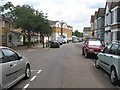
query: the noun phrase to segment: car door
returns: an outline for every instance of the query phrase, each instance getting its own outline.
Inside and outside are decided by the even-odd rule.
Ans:
[[[0,66],[0,70],[1,68],[0,73],[0,83],[2,88],[7,88],[11,82],[11,77],[10,76],[6,76],[10,73],[10,63],[8,59],[6,58],[5,57],[1,50],[0,51],[0,61],[1,59]]]
[[[116,61],[117,59],[116,54],[115,56],[117,49],[118,51],[118,45],[117,44],[113,44],[111,48],[110,49],[110,53],[108,54],[106,54],[106,56],[108,59],[107,58],[106,62],[108,65],[107,64],[107,69],[110,73],[110,69],[111,65],[115,65],[115,62],[118,62]]]
[[[108,56],[110,52],[110,49],[112,45],[108,45],[103,51],[103,52],[98,55],[98,57],[100,61],[100,66],[104,68],[104,69],[108,71],[109,64],[107,63],[109,58]]]
[[[19,62],[21,62],[18,57],[20,56],[16,55],[18,54],[13,51],[9,49],[2,49],[3,52],[7,60],[8,58],[9,62],[9,66],[10,72],[5,76],[10,77],[11,77],[11,82],[15,81],[15,80],[21,76],[21,73],[19,72],[21,72],[23,67],[21,63]]]

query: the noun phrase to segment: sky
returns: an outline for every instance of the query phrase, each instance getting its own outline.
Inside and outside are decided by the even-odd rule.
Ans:
[[[0,0],[0,3],[3,4],[9,1],[13,3],[15,5],[20,5],[27,4],[31,6],[35,9],[41,11],[43,11],[43,13],[47,14],[49,20],[57,21],[56,20],[62,21],[62,20],[68,24],[68,25],[73,26],[73,31],[78,30],[81,32],[82,32],[84,27],[90,27],[90,21],[91,15],[94,15],[95,11],[98,11],[98,8],[105,8],[105,6],[106,0],[3,0],[5,1]]]

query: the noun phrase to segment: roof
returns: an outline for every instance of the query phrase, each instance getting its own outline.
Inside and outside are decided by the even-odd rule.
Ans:
[[[106,8],[99,8],[98,11],[98,17],[105,16],[105,11],[104,13],[105,9]]]
[[[98,11],[95,11],[94,19],[96,20],[98,17]]]
[[[91,27],[84,27],[84,30],[82,31],[91,31]]]
[[[13,31],[9,31],[16,34],[23,34],[21,32]]]
[[[53,25],[57,23],[58,22],[60,21],[53,21],[49,20],[48,22]]]
[[[95,16],[93,15],[91,15],[91,19],[90,23],[93,22],[94,22],[94,20]]]
[[[106,9],[107,4],[109,9],[110,10],[116,7],[116,6],[120,6],[120,0],[117,0],[117,2],[113,0],[107,0],[105,8]]]
[[[67,24],[68,27],[73,28],[72,26],[68,25]]]

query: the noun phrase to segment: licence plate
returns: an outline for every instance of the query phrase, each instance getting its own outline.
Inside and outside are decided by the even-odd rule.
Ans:
[[[95,52],[95,54],[99,54],[99,52]]]

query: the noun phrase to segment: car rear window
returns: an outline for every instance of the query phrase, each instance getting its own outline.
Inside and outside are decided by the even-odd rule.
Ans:
[[[98,40],[94,41],[89,41],[88,45],[93,46],[101,46],[102,45],[101,41],[96,41]]]

